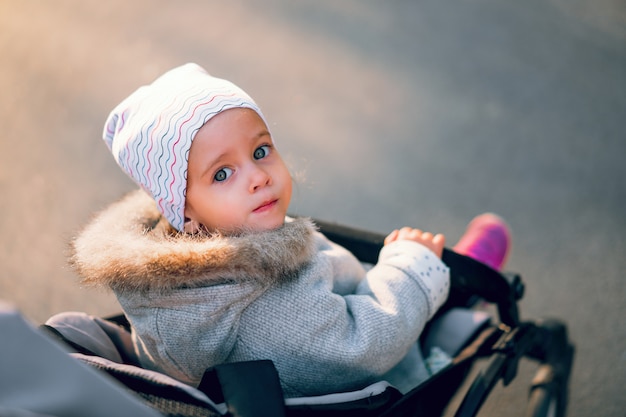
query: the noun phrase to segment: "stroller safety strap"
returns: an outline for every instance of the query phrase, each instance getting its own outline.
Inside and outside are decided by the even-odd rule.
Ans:
[[[258,360],[224,364],[208,369],[205,373],[198,388],[217,402],[224,401],[230,414],[234,417],[272,416],[284,417],[286,414],[283,394],[277,371],[272,362],[268,360]]]

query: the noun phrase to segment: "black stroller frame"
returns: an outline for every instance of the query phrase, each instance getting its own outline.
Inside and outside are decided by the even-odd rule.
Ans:
[[[485,366],[475,377],[454,415],[458,417],[475,416],[496,384],[501,380],[506,387],[516,376],[520,359],[525,358],[539,363],[538,370],[530,385],[527,416],[565,416],[568,397],[568,384],[574,356],[574,348],[568,337],[566,324],[558,320],[522,321],[518,309],[518,302],[524,294],[524,285],[519,275],[499,272],[471,259],[444,248],[443,260],[451,270],[451,290],[449,299],[432,321],[454,308],[471,308],[479,299],[491,303],[497,308],[499,323],[490,323],[477,329],[470,341],[454,356],[450,364],[404,396],[392,387],[357,401],[335,404],[291,404],[283,398],[276,370],[270,360],[221,365],[207,371],[198,389],[216,403],[222,403],[225,410],[219,411],[180,390],[93,360],[93,353],[58,332],[54,327],[41,326],[47,331],[67,344],[86,362],[106,372],[148,401],[151,406],[168,416],[213,416],[254,417],[258,416],[323,417],[374,416],[378,417],[419,416],[434,416],[451,413],[446,408],[466,378],[477,359],[485,359]],[[315,221],[321,232],[331,240],[347,248],[362,262],[375,263],[385,238],[379,234],[321,221]],[[128,329],[128,321],[121,315],[105,319]]]
[[[524,286],[520,274],[500,273],[479,262],[444,248],[443,261],[451,269],[451,294],[442,311],[455,306],[471,306],[478,298],[496,305],[500,323],[488,328],[472,343],[454,359],[452,369],[458,367],[466,372],[475,358],[489,358],[483,372],[477,375],[456,412],[454,417],[466,417],[475,416],[491,391],[501,379],[505,387],[516,377],[519,363],[523,357],[539,362],[539,368],[531,383],[529,395],[528,416],[564,416],[566,412],[569,380],[574,356],[574,346],[569,342],[566,324],[556,319],[529,321],[521,321],[518,305],[524,294]],[[383,235],[318,221],[321,231],[331,240],[348,248],[363,262],[375,262],[384,240]],[[445,378],[445,372],[436,375],[412,393],[407,394],[404,401],[411,401],[411,396],[430,399],[415,407],[415,414],[396,414],[382,413],[381,416],[402,415],[440,415],[454,393],[438,385],[438,380]]]

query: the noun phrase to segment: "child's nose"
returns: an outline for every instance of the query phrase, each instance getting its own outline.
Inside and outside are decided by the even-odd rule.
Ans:
[[[267,171],[259,167],[255,167],[251,175],[250,192],[254,192],[261,188],[271,184],[271,177]]]

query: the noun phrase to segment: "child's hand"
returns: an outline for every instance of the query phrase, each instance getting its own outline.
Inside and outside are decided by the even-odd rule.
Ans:
[[[398,240],[410,240],[421,244],[429,249],[433,252],[440,258],[442,257],[443,250],[445,243],[445,236],[442,234],[438,234],[434,235],[429,232],[424,232],[419,229],[415,229],[409,227],[405,227],[399,230],[395,230],[386,237],[384,243],[385,245]]]

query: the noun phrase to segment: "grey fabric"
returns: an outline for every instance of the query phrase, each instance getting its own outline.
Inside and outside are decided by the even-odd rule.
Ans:
[[[54,328],[67,339],[77,344],[102,357],[115,362],[124,363],[138,364],[138,359],[134,351],[131,334],[127,331],[114,323],[100,318],[89,315],[83,312],[64,312],[55,315],[48,319],[45,324]]]
[[[118,349],[112,341],[110,337],[96,321],[95,319],[82,312],[64,312],[56,315],[47,320],[46,324],[54,328],[66,338],[102,357],[118,363],[123,362]]]
[[[428,332],[422,340],[424,352],[430,352],[433,347],[437,347],[443,350],[447,354],[452,357],[456,356],[459,352],[472,338],[478,330],[490,322],[491,316],[487,313],[483,311],[477,311],[461,308],[455,308],[448,311],[433,321]]]
[[[87,355],[79,353],[72,353],[71,355],[82,362],[99,369],[109,370],[110,369],[123,374],[139,378],[152,384],[164,387],[170,387],[178,391],[182,391],[194,399],[219,412],[225,414],[227,410],[223,404],[217,404],[205,394],[194,387],[188,385],[174,379],[164,374],[145,369],[132,365],[122,364],[100,357]]]
[[[125,389],[102,374],[71,357],[62,347],[39,332],[14,309],[8,305],[0,302],[0,333],[2,337],[0,344],[0,409],[8,414],[22,417],[31,414],[47,415],[59,417],[100,417],[121,416],[156,417],[161,415],[129,393]]]
[[[192,385],[197,385],[205,369],[216,364],[270,358],[276,364],[286,397],[308,396],[358,389],[382,379],[387,379],[394,385],[409,389],[429,377],[416,344],[422,328],[447,296],[447,286],[442,296],[437,292],[447,284],[448,271],[430,251],[411,241],[396,242],[382,250],[380,263],[366,272],[350,253],[317,234],[315,242],[317,249],[316,255],[300,272],[297,279],[270,288],[257,296],[254,285],[235,283],[183,289],[168,292],[118,293],[118,299],[133,326],[136,350],[144,367],[165,373]],[[352,292],[337,295],[334,278],[353,268]]]

